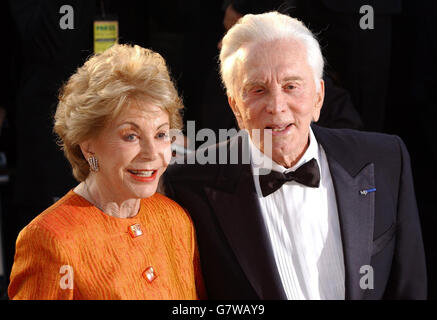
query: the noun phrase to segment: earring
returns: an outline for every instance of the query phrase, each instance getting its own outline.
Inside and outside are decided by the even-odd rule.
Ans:
[[[91,171],[97,172],[99,171],[99,167],[97,158],[93,155],[89,157],[88,157],[87,161],[88,161],[90,168]]]

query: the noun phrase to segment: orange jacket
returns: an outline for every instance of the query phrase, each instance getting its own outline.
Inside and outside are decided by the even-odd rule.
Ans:
[[[12,269],[8,291],[10,299],[189,299],[204,298],[204,288],[200,270],[194,229],[188,214],[176,203],[164,196],[157,193],[150,198],[142,199],[139,213],[133,218],[116,218],[103,213],[84,198],[71,191],[61,199],[38,216],[20,232],[17,240],[14,264]],[[143,234],[134,238],[129,232],[129,227],[138,223]]]

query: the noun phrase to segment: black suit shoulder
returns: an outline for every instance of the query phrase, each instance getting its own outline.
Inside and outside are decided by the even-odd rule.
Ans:
[[[337,143],[341,145],[355,146],[359,146],[363,143],[362,148],[378,149],[385,148],[390,145],[396,144],[396,142],[399,138],[398,136],[384,133],[375,132],[361,131],[353,129],[335,129],[320,127],[316,125],[312,125],[313,131],[328,137],[333,143]]]
[[[231,155],[236,155],[240,156],[241,152],[242,143],[245,138],[244,135],[240,134],[230,139],[204,148],[201,148],[190,154],[183,159],[182,163],[176,163],[169,166],[166,172],[166,181],[175,182],[187,181],[196,182],[206,182],[215,180],[221,172],[221,167],[223,163],[229,164],[236,167],[242,166],[240,161],[231,161]],[[201,160],[207,158],[211,160],[206,163]],[[247,160],[245,164],[249,164]]]
[[[405,145],[398,136],[383,133],[371,132],[367,132],[350,129],[329,129],[320,127],[313,125],[312,127],[318,141],[323,146],[325,151],[328,155],[344,165],[348,170],[351,175],[355,175],[363,166],[369,163],[377,163],[378,165],[387,169],[390,167],[396,171],[400,170],[401,158],[403,153],[407,153]]]

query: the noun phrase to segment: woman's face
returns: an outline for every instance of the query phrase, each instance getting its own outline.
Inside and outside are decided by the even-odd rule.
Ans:
[[[95,155],[99,163],[99,170],[95,175],[98,188],[116,201],[122,201],[134,198],[146,198],[152,196],[156,191],[160,177],[166,169],[171,159],[171,142],[169,136],[169,114],[154,104],[143,102],[137,102],[132,104],[115,119],[107,125],[96,138],[89,140],[87,148]]]

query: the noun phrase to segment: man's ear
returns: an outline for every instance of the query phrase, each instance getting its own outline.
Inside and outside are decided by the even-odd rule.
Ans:
[[[321,78],[320,80],[320,87],[318,92],[316,92],[316,99],[314,108],[313,113],[313,121],[316,122],[319,120],[321,109],[323,105],[324,100],[325,90],[324,82]]]
[[[243,121],[236,102],[234,98],[229,96],[228,97],[228,102],[231,108],[238,123],[240,129],[244,129]]]

